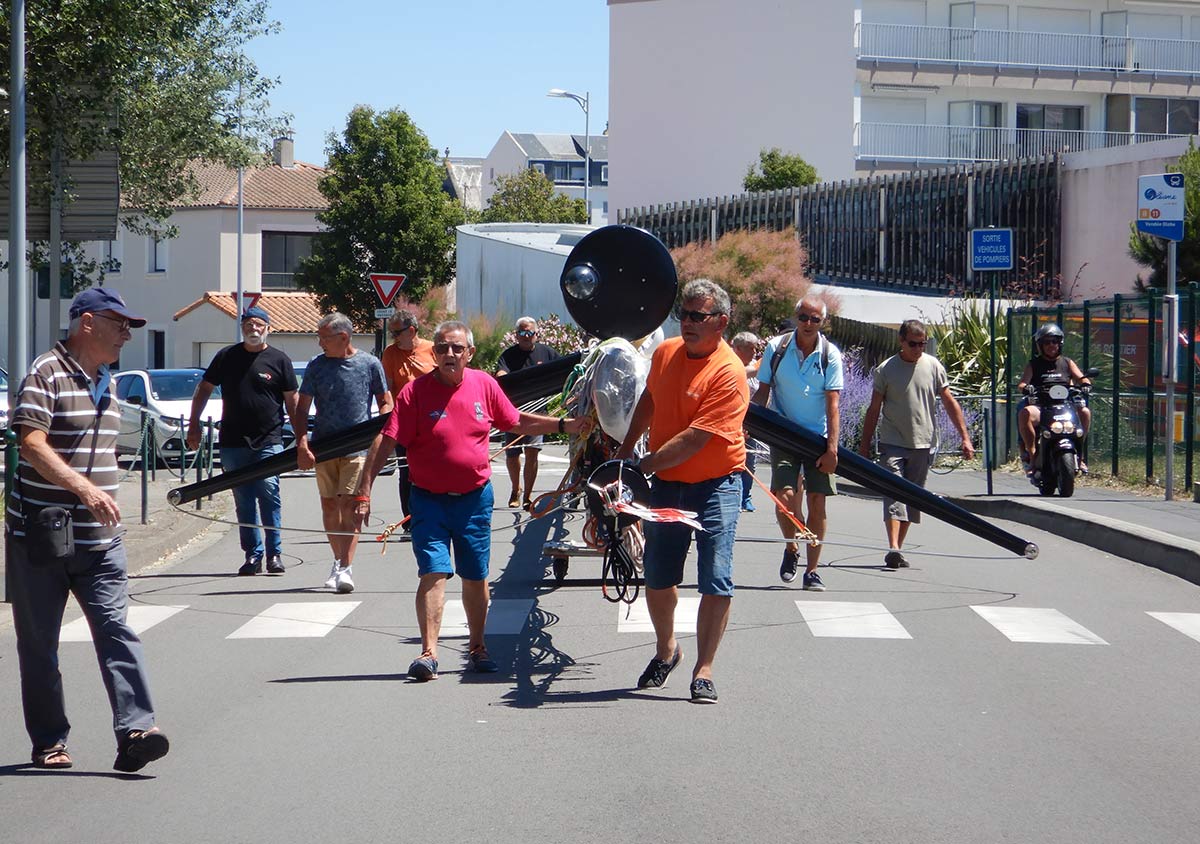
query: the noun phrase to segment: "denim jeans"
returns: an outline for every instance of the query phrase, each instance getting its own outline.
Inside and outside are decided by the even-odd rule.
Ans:
[[[233,488],[237,521],[246,524],[259,524],[277,530],[266,530],[266,556],[280,555],[281,551],[281,539],[278,530],[281,524],[281,502],[278,476],[272,476],[255,482]],[[283,447],[280,443],[259,448],[221,446],[220,451],[223,470],[228,471],[253,464],[282,452]],[[240,527],[239,532],[241,548],[247,556],[262,556],[264,552],[262,537],[257,527]]]
[[[125,548],[119,537],[101,551],[78,545],[74,555],[62,560],[47,559],[22,538],[8,537],[7,554],[25,724],[34,749],[44,749],[67,741],[70,725],[67,717],[58,657],[60,629],[68,596],[74,594],[88,622],[113,716],[113,727],[119,741],[129,730],[149,730],[155,723],[142,645],[126,621],[128,603]]]
[[[683,583],[684,564],[694,535],[697,541],[698,591],[703,595],[732,596],[734,587],[732,573],[734,543],[741,503],[741,487],[740,472],[728,475],[696,483],[665,481],[658,477],[652,480],[649,506],[653,508],[673,508],[695,512],[703,529],[699,531],[680,523],[646,521],[643,525],[646,541],[644,560],[645,583],[648,588],[665,589]]]

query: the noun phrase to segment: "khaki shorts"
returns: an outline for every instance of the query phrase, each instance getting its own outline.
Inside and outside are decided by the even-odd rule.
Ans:
[[[806,494],[836,495],[836,483],[833,475],[824,473],[817,469],[815,461],[802,460],[791,454],[772,448],[770,452],[771,462],[771,483],[770,487],[773,492],[778,492],[786,488],[796,488],[799,476],[803,473],[803,487]]]
[[[879,448],[882,459],[882,465],[889,471],[919,486],[924,487],[932,462],[932,449],[911,449],[896,445],[880,443]],[[884,519],[918,524],[921,520],[921,513],[917,508],[884,495],[883,501]]]
[[[320,498],[334,498],[340,495],[352,496],[356,493],[361,475],[365,465],[366,455],[333,458],[316,464],[315,469]]]

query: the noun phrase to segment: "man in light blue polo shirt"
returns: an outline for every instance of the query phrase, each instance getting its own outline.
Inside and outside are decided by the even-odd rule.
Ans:
[[[839,399],[843,384],[843,363],[840,350],[819,333],[828,313],[823,300],[809,295],[796,305],[796,332],[775,337],[768,343],[758,375],[759,387],[753,398],[754,402],[768,406],[807,430],[827,438],[827,449],[816,461],[802,460],[791,454],[771,448],[771,489],[778,499],[820,539],[824,538],[826,527],[826,496],[837,494],[833,475],[838,463]],[[825,587],[817,571],[821,546],[808,545],[807,564],[802,583],[805,590],[824,591]],[[781,578],[786,584],[795,581],[798,564],[798,546],[794,541],[786,545],[780,569]],[[785,538],[793,541],[798,530],[783,510],[777,510],[777,519]],[[807,519],[796,510],[801,501],[807,502]]]

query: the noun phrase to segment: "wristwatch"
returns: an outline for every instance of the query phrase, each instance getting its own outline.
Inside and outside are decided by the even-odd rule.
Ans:
[[[565,421],[566,421],[564,417],[558,417],[558,433],[563,434],[565,433]]]

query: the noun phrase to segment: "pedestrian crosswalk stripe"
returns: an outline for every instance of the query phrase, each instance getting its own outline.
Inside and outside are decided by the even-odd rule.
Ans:
[[[1148,612],[1147,614],[1161,621],[1196,641],[1200,641],[1200,613],[1162,612]]]
[[[619,633],[654,633],[644,595],[631,604],[617,603]],[[696,618],[701,598],[693,597],[679,597],[675,613],[675,634],[694,634],[696,630]]]
[[[150,628],[187,608],[187,606],[171,606],[135,604],[128,607],[127,623],[136,634],[140,635]],[[85,617],[81,617],[61,627],[60,642],[92,642],[92,635]]]
[[[230,639],[296,638],[314,638],[325,637],[362,602],[326,601],[315,602],[276,603],[244,624],[225,638]]]
[[[1011,641],[1026,643],[1078,644],[1091,644],[1108,645],[1106,641],[1055,609],[1043,608],[972,606],[972,610],[991,624]]]
[[[909,639],[913,638],[899,621],[879,602],[851,602],[798,600],[794,602],[814,637]]]
[[[533,598],[527,599],[495,599],[490,602],[485,630],[485,636],[519,635],[525,627],[534,603]],[[444,608],[440,636],[446,638],[465,638],[469,636],[465,609],[461,599],[446,599]]]

